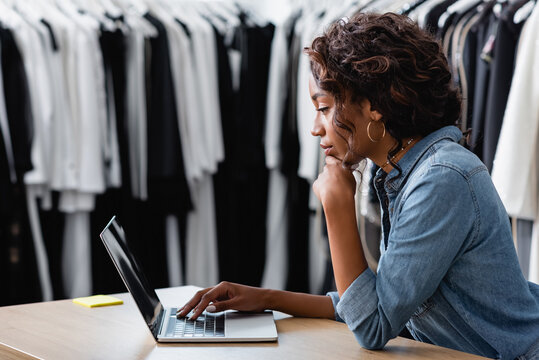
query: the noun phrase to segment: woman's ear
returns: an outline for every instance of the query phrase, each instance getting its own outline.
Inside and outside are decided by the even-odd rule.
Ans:
[[[378,112],[372,104],[368,99],[363,100],[365,101],[366,109],[369,109],[368,112],[369,119],[373,121],[378,121],[382,118],[382,114]]]
[[[382,118],[382,114],[377,111],[378,110],[373,110],[372,105],[370,108],[370,116],[371,120],[376,121],[378,121]]]

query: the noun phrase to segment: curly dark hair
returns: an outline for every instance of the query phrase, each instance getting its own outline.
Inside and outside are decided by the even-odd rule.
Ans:
[[[364,99],[369,99],[373,110],[377,110],[382,116],[386,129],[399,143],[388,153],[388,160],[402,147],[402,139],[419,135],[423,137],[447,125],[457,125],[460,116],[461,101],[459,92],[453,85],[447,61],[440,44],[428,33],[422,30],[408,17],[392,13],[378,14],[359,13],[347,20],[342,19],[330,25],[323,35],[314,39],[310,48],[305,48],[305,52],[310,58],[312,72],[318,86],[329,93],[335,98],[336,108],[333,120],[334,125],[348,133],[348,138],[352,139],[355,128],[353,123],[342,116],[342,110],[346,99],[357,104]],[[352,145],[349,140],[349,153]]]

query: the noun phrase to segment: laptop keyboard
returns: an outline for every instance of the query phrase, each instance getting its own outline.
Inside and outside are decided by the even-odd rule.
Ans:
[[[224,331],[225,315],[224,313],[213,314],[203,313],[195,320],[188,320],[187,317],[176,319],[175,326],[173,331],[174,337],[224,337],[225,335]]]

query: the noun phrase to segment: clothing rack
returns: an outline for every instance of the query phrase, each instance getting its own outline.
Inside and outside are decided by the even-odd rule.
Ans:
[[[497,147],[498,137],[505,139],[505,123],[514,123],[515,115],[504,110],[510,94],[526,87],[513,79],[513,72],[523,74],[518,45],[527,43],[537,27],[535,2],[429,0],[421,1],[346,1],[338,8],[328,1],[292,3],[290,13],[274,25],[263,18],[252,4],[221,1],[176,1],[104,0],[89,2],[74,0],[0,1],[0,54],[2,61],[0,88],[0,195],[1,281],[9,291],[4,304],[122,291],[122,286],[97,236],[113,214],[117,215],[126,230],[129,243],[153,283],[160,287],[186,284],[211,285],[220,280],[321,294],[334,288],[321,208],[310,188],[321,167],[318,140],[310,135],[313,111],[305,85],[311,70],[302,49],[332,21],[364,11],[405,13],[438,36],[444,45],[456,83],[463,91],[462,129],[473,128],[469,146],[493,170],[493,177],[506,205],[523,193],[505,190],[508,176],[503,170],[516,154]],[[363,172],[364,185],[357,195],[360,232],[373,269],[379,256],[378,207],[367,183],[373,168],[370,163]],[[517,226],[533,218],[508,205],[509,214],[519,219]],[[536,156],[529,145],[526,161],[533,162]],[[530,252],[519,246],[523,265]],[[493,36],[496,41],[492,50],[484,46]],[[517,238],[531,245],[531,234]],[[502,147],[513,146],[515,139],[505,140]],[[501,152],[511,154],[498,162]],[[534,188],[528,181],[526,191]]]

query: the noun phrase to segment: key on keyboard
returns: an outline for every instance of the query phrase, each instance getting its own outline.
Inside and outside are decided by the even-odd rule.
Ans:
[[[174,337],[224,337],[224,323],[225,317],[224,313],[215,314],[203,313],[194,321],[187,319],[187,317],[176,320],[174,331]]]

